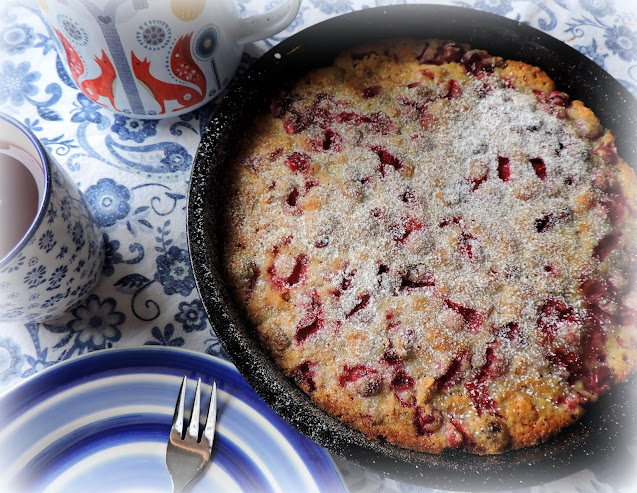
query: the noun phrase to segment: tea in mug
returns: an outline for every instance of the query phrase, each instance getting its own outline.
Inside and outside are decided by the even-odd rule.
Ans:
[[[38,187],[35,178],[27,166],[17,159],[5,153],[0,150],[0,261],[22,240],[36,217],[39,201]]]

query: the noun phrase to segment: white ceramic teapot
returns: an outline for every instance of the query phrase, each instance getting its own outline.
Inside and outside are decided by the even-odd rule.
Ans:
[[[58,49],[69,73],[81,91],[93,101],[116,112],[139,118],[164,118],[188,112],[210,101],[228,84],[239,64],[244,44],[271,36],[287,27],[297,15],[301,0],[285,0],[278,6],[265,13],[242,19],[233,0],[38,0],[39,8],[52,35],[59,41]]]

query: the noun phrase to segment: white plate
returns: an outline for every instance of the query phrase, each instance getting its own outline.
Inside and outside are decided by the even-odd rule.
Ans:
[[[3,492],[27,493],[170,493],[171,482],[165,466],[165,450],[178,390],[184,374],[190,379],[187,396],[187,410],[191,406],[196,378],[202,378],[202,398],[204,407],[208,405],[212,381],[216,380],[218,388],[218,422],[212,461],[204,476],[189,491],[195,492],[345,492],[343,481],[327,452],[292,428],[268,407],[229,363],[214,357],[190,351],[148,346],[143,348],[103,350],[57,364],[39,373],[0,399],[0,485]]]

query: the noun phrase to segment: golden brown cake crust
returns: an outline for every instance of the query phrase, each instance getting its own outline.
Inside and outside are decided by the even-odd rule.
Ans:
[[[359,46],[340,55],[331,66],[310,71],[272,100],[269,112],[259,114],[244,137],[227,173],[224,270],[233,292],[272,359],[325,411],[364,433],[407,448],[436,453],[451,447],[487,455],[539,443],[580,418],[587,404],[632,373],[637,363],[636,337],[637,292],[634,281],[637,180],[633,171],[617,154],[611,132],[605,131],[592,111],[558,90],[543,70],[449,41],[404,39]]]

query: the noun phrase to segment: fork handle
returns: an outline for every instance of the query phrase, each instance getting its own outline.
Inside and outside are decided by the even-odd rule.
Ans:
[[[173,489],[173,493],[180,493],[184,492],[191,478],[189,477],[183,477],[178,474],[171,476]]]

